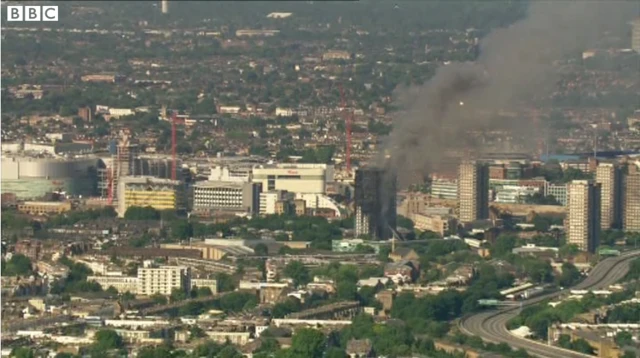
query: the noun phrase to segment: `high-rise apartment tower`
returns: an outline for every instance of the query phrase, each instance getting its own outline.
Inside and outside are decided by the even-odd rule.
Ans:
[[[189,267],[175,266],[162,266],[160,267],[149,267],[139,268],[137,273],[138,281],[138,287],[137,292],[139,295],[150,296],[156,294],[168,296],[175,290],[186,292],[190,289],[191,270]]]
[[[355,181],[355,226],[356,236],[368,235],[373,239],[389,239],[392,235],[392,229],[395,230],[396,226],[396,180],[393,175],[385,173],[384,170],[376,168],[365,168],[356,170]]]
[[[458,209],[460,222],[465,223],[472,222],[478,220],[487,219],[489,215],[489,167],[484,163],[473,161],[463,161],[458,168]]]
[[[601,187],[601,212],[600,216],[601,230],[607,230],[613,228],[619,228],[622,221],[622,175],[621,168],[617,165],[613,163],[599,163],[596,170],[596,181]]]
[[[601,222],[600,217],[601,210],[600,205],[601,201],[600,196],[601,191],[600,185],[591,180],[574,180],[568,186],[568,213],[565,223],[567,235],[567,243],[576,245],[580,250],[594,253],[599,243],[599,235]]]
[[[631,164],[628,168],[628,172],[624,179],[623,192],[623,230],[630,232],[640,232],[640,169],[637,165]]]
[[[631,46],[633,50],[640,53],[640,18],[639,18],[632,22],[632,39]]]

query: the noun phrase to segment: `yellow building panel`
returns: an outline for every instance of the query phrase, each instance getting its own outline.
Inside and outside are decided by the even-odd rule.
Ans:
[[[149,206],[159,210],[176,209],[177,197],[175,192],[171,191],[150,191],[128,190],[124,194],[125,202],[127,207],[136,206]]]

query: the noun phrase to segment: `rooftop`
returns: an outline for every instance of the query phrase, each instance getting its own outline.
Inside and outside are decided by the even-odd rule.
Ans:
[[[238,189],[242,189],[245,183],[243,182],[220,181],[202,181],[194,184],[194,187],[201,188],[217,188]]]
[[[120,182],[124,183],[135,184],[161,184],[180,185],[181,183],[179,180],[163,179],[150,176],[127,176],[120,178]]]

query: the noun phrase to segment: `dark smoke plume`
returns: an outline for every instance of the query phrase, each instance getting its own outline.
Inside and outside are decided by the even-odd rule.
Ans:
[[[550,95],[558,78],[552,67],[552,62],[583,51],[604,31],[632,19],[637,12],[637,6],[629,2],[599,0],[551,1],[531,1],[527,16],[509,27],[495,30],[486,36],[480,43],[480,55],[475,63],[453,63],[438,69],[434,77],[422,87],[397,90],[398,101],[403,110],[394,121],[394,129],[386,141],[378,163],[397,173],[399,179],[427,175],[430,171],[437,169],[446,153],[463,149],[479,151],[479,145],[469,133],[495,127],[528,134],[528,138],[535,137],[534,128],[529,119],[521,118],[509,123],[498,123],[495,116],[485,114],[527,106],[526,101],[532,98]],[[399,181],[400,186],[408,184],[406,179]]]

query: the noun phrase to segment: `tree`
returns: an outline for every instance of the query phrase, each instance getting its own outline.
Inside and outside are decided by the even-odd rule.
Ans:
[[[117,296],[118,294],[118,292],[116,288],[112,286],[110,286],[104,291],[107,293],[112,296]]]
[[[367,286],[363,286],[365,287],[362,287],[358,290],[357,295],[358,301],[360,301],[363,306],[370,306],[379,304],[375,297],[377,290],[375,287]]]
[[[303,328],[296,331],[292,339],[291,351],[294,357],[300,357],[319,358],[323,357],[323,353],[325,348],[325,335],[319,331],[312,329]]]
[[[102,351],[113,349],[119,349],[123,347],[124,343],[121,337],[113,330],[103,329],[96,332],[95,337],[95,341],[94,346],[95,350]]]
[[[59,353],[55,355],[55,358],[74,358],[73,354],[67,353],[62,352],[64,353]]]
[[[535,215],[532,221],[533,225],[534,223],[535,230],[540,232],[544,232],[548,231],[551,225],[551,222],[545,217],[539,215]]]
[[[206,334],[203,329],[196,325],[195,325],[190,328],[190,338],[193,339],[201,338],[206,337]]]
[[[300,261],[294,261],[287,264],[283,272],[286,276],[292,279],[295,286],[297,287],[303,285],[305,285],[310,282],[310,275],[308,270]]]
[[[130,301],[135,299],[135,295],[128,291],[127,291],[123,293],[122,293],[120,298],[121,298],[122,301]]]
[[[564,263],[562,266],[562,272],[558,279],[558,284],[563,287],[569,287],[576,283],[580,278],[581,276],[579,271],[573,264],[569,263]]]
[[[191,224],[188,220],[177,220],[172,222],[171,227],[171,233],[173,238],[181,240],[185,240],[191,238],[193,235],[193,228]]]
[[[523,265],[524,269],[524,272],[526,272],[532,280],[541,283],[548,282],[552,281],[553,277],[553,269],[548,261],[535,259],[525,260]]]
[[[144,207],[131,206],[125,211],[124,218],[127,220],[160,220],[160,212],[150,206]]]
[[[389,256],[391,249],[391,248],[387,246],[383,246],[382,248],[381,246],[377,255],[377,259],[380,261],[384,262],[388,262],[389,260]]]
[[[640,232],[628,232],[627,234],[626,232],[626,237],[625,241],[626,245],[636,247],[640,244]]]
[[[415,229],[414,228],[414,224],[412,220],[403,216],[399,215],[397,217],[397,226],[401,227],[411,230]]]
[[[64,292],[99,292],[103,290],[97,282],[87,282],[87,277],[93,272],[85,265],[80,263],[76,263],[72,261],[65,256],[61,257],[58,262],[69,268],[69,274],[65,280],[56,280],[51,290],[52,293],[57,294]]]
[[[6,262],[4,267],[2,271],[2,276],[15,276],[19,275],[22,276],[27,275],[31,273],[31,262],[29,258],[21,254],[14,254],[8,262]]]
[[[73,125],[78,129],[82,129],[84,126],[84,122],[82,118],[75,116],[74,116],[72,120]]]
[[[219,273],[215,276],[218,286],[220,292],[227,292],[232,291],[235,289],[235,285],[233,279],[228,274],[224,273]]]
[[[587,173],[575,168],[567,168],[563,173],[562,181],[565,183],[572,182],[570,181],[577,180],[592,179],[592,175],[591,173]]]
[[[213,98],[207,97],[201,100],[194,106],[192,114],[213,114],[217,113],[217,109],[214,101]]]
[[[572,342],[572,350],[573,350],[590,355],[594,353],[594,350],[589,343],[585,340],[581,338]]]
[[[491,251],[492,256],[497,257],[502,257],[511,253],[513,249],[516,245],[517,238],[513,236],[509,235],[500,235],[497,239],[494,245],[492,246]]]
[[[252,293],[244,292],[233,292],[220,298],[219,302],[220,308],[226,312],[239,312],[246,309],[250,309],[256,306],[258,302],[256,295]]]
[[[354,250],[355,253],[366,254],[371,254],[375,253],[375,249],[369,245],[357,244]]]
[[[380,122],[375,121],[374,119],[370,119],[368,123],[368,132],[374,134],[381,136],[383,136],[389,134],[391,130],[391,126],[385,124]]]
[[[261,342],[260,347],[253,353],[260,353],[264,354],[268,356],[272,356],[280,347],[279,343],[278,342],[275,338],[269,337],[261,336],[260,340]]]
[[[216,356],[216,358],[242,358],[243,356],[235,347],[231,345],[228,345],[222,349]]]
[[[627,331],[621,331],[616,334],[615,339],[616,344],[620,347],[624,347],[632,344],[633,342],[633,338],[631,333]]]
[[[623,231],[617,230],[605,230],[601,232],[600,239],[600,245],[613,246],[615,245],[617,241],[625,238],[625,234]]]
[[[16,358],[33,358],[35,357],[34,353],[30,348],[22,347],[17,347],[19,348],[15,348],[12,352],[12,356]]]
[[[561,334],[558,338],[558,345],[563,348],[570,349],[571,349],[571,340],[570,336],[565,334]]]
[[[542,205],[561,205],[553,195],[545,196],[543,194],[539,193],[535,193],[532,195],[527,195],[525,198],[525,204]]]
[[[213,294],[212,290],[208,287],[200,287],[194,286],[191,292],[191,296],[192,298],[205,297],[213,295]]]
[[[337,298],[344,300],[355,300],[357,296],[357,288],[356,283],[345,280],[338,282],[337,287]]]
[[[629,280],[636,279],[640,279],[640,258],[637,258],[632,261],[631,262],[629,266],[629,272],[628,270],[626,277],[625,275],[625,279]]]
[[[325,358],[346,358],[347,356],[345,352],[345,351],[340,348],[336,347],[332,347],[328,349],[326,353]]]
[[[443,236],[438,233],[428,230],[427,230],[420,233],[419,238],[421,240],[439,239],[443,238],[441,237]]]
[[[291,313],[300,311],[303,308],[299,301],[295,298],[289,298],[282,302],[275,304],[271,311],[271,315],[276,318],[283,318],[287,315]]]
[[[143,347],[138,354],[138,358],[172,358],[172,348],[164,344],[156,347],[151,346]]]
[[[636,322],[638,317],[640,317],[640,304],[628,304],[617,306],[607,314],[607,323],[631,323]]]
[[[202,357],[213,358],[217,356],[223,347],[220,345],[212,341],[207,341],[207,342],[199,345],[194,349],[193,353],[193,357]]]
[[[179,302],[187,299],[187,295],[185,291],[183,289],[177,288],[173,288],[170,297],[170,301],[173,302]]]
[[[258,243],[254,248],[254,253],[259,256],[267,256],[268,254],[268,248],[265,244],[261,243]]]
[[[164,296],[158,293],[155,294],[151,296],[151,298],[157,305],[166,305],[167,303],[167,298]]]
[[[532,238],[532,243],[538,246],[553,247],[557,247],[558,245],[558,239],[550,235],[537,235]]]
[[[187,305],[182,305],[178,310],[178,315],[181,316],[196,316],[200,314],[206,309],[206,305],[204,303],[191,301],[186,304]]]
[[[564,258],[576,256],[580,251],[576,244],[566,244],[559,249],[559,255]]]

